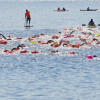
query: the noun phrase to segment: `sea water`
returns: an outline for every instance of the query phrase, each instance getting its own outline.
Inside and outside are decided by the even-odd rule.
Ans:
[[[22,54],[18,53],[10,54],[0,53],[0,100],[100,100],[100,47],[93,47],[90,49],[85,49],[87,48],[79,49],[72,49],[78,54],[74,55],[52,54],[48,54],[46,53],[33,55],[35,54]],[[100,2],[93,2],[95,1],[89,2],[72,1],[52,2],[43,2],[40,1],[36,2],[0,2],[0,33],[1,33],[5,36],[11,35],[13,37],[20,37],[27,38],[35,34],[46,33],[44,34],[50,35],[55,34],[61,30],[61,29],[73,27],[82,27],[82,24],[88,24],[91,18],[94,19],[95,25],[100,24],[100,17],[99,19],[100,11]],[[34,26],[29,29],[25,29],[24,27],[25,21],[25,11],[27,8],[30,12],[31,16],[31,25],[33,25]],[[10,49],[17,46],[19,43],[15,41],[14,40],[15,44],[13,45],[12,43],[7,45],[0,45],[1,50],[2,49]],[[80,9],[87,9],[87,7],[89,7],[95,9],[99,9],[95,12],[80,12]],[[92,59],[90,60],[86,59],[87,54],[97,55],[99,59]],[[65,7],[68,11],[64,12],[60,12],[52,11],[57,9],[59,7],[61,8]],[[40,52],[44,48],[39,48]],[[47,52],[49,49],[47,50],[43,50]]]

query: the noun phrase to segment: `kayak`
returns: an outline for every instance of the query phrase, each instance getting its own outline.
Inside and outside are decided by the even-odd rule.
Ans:
[[[23,27],[33,27],[33,25],[26,25]]]
[[[80,9],[80,11],[96,11],[98,9],[95,9],[83,10]]]
[[[62,10],[57,11],[59,10],[54,10],[52,11],[63,12],[68,11],[70,10],[64,10],[66,11]]]

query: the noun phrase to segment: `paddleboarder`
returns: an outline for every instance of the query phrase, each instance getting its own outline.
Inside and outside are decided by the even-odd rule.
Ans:
[[[26,21],[26,25],[29,23],[30,26],[31,17],[30,16],[30,12],[26,9],[25,17]]]
[[[89,11],[89,7],[88,6],[87,11]]]

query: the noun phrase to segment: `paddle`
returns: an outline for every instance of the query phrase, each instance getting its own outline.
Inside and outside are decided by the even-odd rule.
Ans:
[[[25,18],[25,21],[24,26],[27,26],[27,18]]]

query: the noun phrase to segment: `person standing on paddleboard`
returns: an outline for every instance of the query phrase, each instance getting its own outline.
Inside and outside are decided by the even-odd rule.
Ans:
[[[30,26],[30,19],[31,21],[30,12],[26,9],[25,17],[26,21],[26,26],[28,23],[28,21]]]

